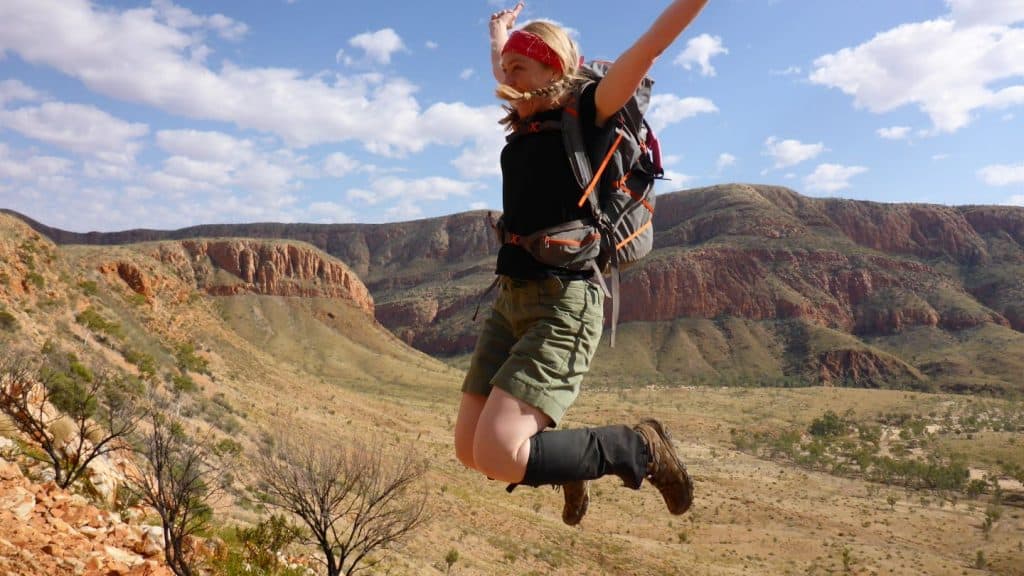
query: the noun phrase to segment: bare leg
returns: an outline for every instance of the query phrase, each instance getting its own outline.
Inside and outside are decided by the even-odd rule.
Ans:
[[[530,454],[530,438],[551,425],[551,419],[541,411],[512,396],[499,388],[495,387],[489,396],[477,422],[473,448],[473,460],[476,468],[493,479],[516,484],[523,479]]]
[[[477,469],[473,456],[474,439],[479,418],[487,400],[486,396],[468,393],[463,393],[454,432],[456,457],[468,468]]]

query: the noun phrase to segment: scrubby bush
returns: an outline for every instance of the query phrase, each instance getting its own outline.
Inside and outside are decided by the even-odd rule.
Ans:
[[[129,348],[126,348],[122,354],[126,361],[134,365],[138,368],[140,376],[146,379],[150,379],[154,377],[156,373],[156,362],[152,355]]]
[[[45,279],[39,274],[35,272],[30,272],[26,277],[29,283],[35,287],[36,289],[41,290],[45,287]]]
[[[0,409],[20,432],[30,439],[36,450],[25,454],[52,466],[55,483],[66,489],[83,475],[88,465],[97,457],[122,449],[121,441],[132,434],[144,412],[125,391],[119,379],[108,373],[95,378],[88,369],[71,359],[66,366],[52,365],[42,368],[33,360],[16,354],[0,359]],[[48,403],[61,410],[55,415],[45,409]]]
[[[105,319],[95,308],[89,307],[78,314],[75,318],[76,322],[84,326],[94,333],[100,335],[109,336],[117,338],[122,337],[121,328],[118,323]]]
[[[290,545],[301,537],[302,533],[301,529],[289,523],[284,516],[275,514],[252,527],[238,530],[238,538],[243,547],[246,560],[254,567],[268,573],[278,568],[280,563],[278,557]]]
[[[201,374],[210,374],[209,366],[206,359],[196,354],[195,345],[189,342],[179,345],[175,351],[178,367],[184,372],[189,371]]]
[[[81,281],[78,285],[84,294],[88,296],[94,296],[98,294],[98,284],[94,281]]]
[[[5,310],[0,310],[0,330],[11,332],[18,330],[18,323],[16,318],[9,312]]]
[[[811,424],[808,431],[811,435],[819,437],[838,437],[846,434],[849,429],[849,424],[842,418],[833,411],[829,410],[820,418],[815,419]]]
[[[198,391],[198,385],[186,374],[173,374],[168,376],[168,380],[173,389],[176,393],[185,393],[190,394]]]

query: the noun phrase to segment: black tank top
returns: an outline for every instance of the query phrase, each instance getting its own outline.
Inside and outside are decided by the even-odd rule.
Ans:
[[[525,236],[542,229],[573,220],[591,217],[586,203],[582,208],[577,205],[583,192],[573,174],[560,130],[548,130],[520,135],[506,144],[501,154],[504,223],[509,232]],[[526,250],[514,245],[503,245],[499,251],[495,273],[522,279],[541,279],[553,276],[572,279],[590,277],[591,271],[580,272],[547,266],[535,260]],[[588,150],[608,150],[613,132],[613,122],[607,122],[601,127],[595,126],[596,110],[594,99],[597,82],[585,88],[578,101],[578,112]],[[538,113],[528,120],[535,121],[561,120],[562,108]]]

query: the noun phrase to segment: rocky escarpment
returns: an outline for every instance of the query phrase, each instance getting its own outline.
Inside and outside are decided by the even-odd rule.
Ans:
[[[713,318],[725,315],[757,320],[798,318],[845,331],[867,334],[891,334],[913,325],[941,326],[953,330],[969,328],[985,322],[1008,325],[1007,320],[995,311],[971,309],[970,313],[946,306],[942,299],[944,291],[959,291],[942,273],[922,263],[870,255],[850,255],[826,250],[737,248],[726,246],[707,246],[663,255],[632,271],[622,288],[621,315],[628,321],[661,321],[684,317]]]
[[[812,359],[808,368],[812,370],[816,369],[819,383],[830,385],[838,385],[842,384],[860,387],[885,388],[895,383],[918,382],[922,380],[920,372],[890,355],[855,349],[842,349],[822,352]]]
[[[800,319],[863,336],[896,334],[918,326],[958,331],[990,323],[1020,330],[1024,309],[1015,295],[1024,292],[1024,276],[1005,269],[1023,258],[1024,209],[1009,207],[952,207],[921,205],[894,205],[808,198],[782,187],[729,185],[665,195],[657,200],[655,253],[623,276],[621,322],[656,322],[688,317],[711,318],[730,316],[758,320]],[[450,354],[468,351],[478,326],[450,319],[473,314],[473,291],[409,290],[400,276],[377,288],[378,318],[412,344],[431,353]],[[477,295],[486,286],[488,268],[474,276]],[[452,270],[448,267],[433,274],[428,286],[437,286]]]
[[[249,294],[289,297],[311,297],[344,299],[371,315],[374,311],[373,297],[358,277],[343,263],[311,246],[293,243],[240,239],[196,240],[149,244],[142,249],[151,259],[133,257],[133,252],[111,251],[112,258],[98,265],[98,270],[109,278],[121,281],[127,288],[151,301],[157,293],[178,302],[189,295],[181,289],[187,286],[218,296]],[[177,294],[166,294],[169,289]],[[168,268],[172,277],[166,277]]]
[[[461,269],[466,261],[477,261],[491,257],[498,247],[487,221],[487,211],[476,211],[444,217],[381,225],[347,224],[290,224],[270,223],[203,225],[169,231],[140,229],[107,233],[75,233],[52,228],[19,214],[0,209],[16,216],[58,244],[117,245],[159,241],[201,238],[240,238],[292,240],[310,244],[342,261],[373,290],[378,283],[386,289],[400,285],[413,286],[417,275],[426,277],[454,266]]]
[[[193,282],[195,286],[212,295],[225,296],[250,293],[275,296],[336,298],[348,300],[371,315],[374,309],[373,299],[365,285],[345,264],[310,246],[288,243],[238,239],[186,240],[174,243],[162,243],[155,248],[152,256],[175,269],[179,275]],[[130,273],[126,282],[132,283]]]

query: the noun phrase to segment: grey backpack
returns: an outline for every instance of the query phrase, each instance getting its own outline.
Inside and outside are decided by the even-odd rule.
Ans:
[[[525,133],[547,130],[561,130],[574,175],[583,192],[578,206],[589,205],[591,217],[540,230],[526,237],[503,232],[500,219],[496,226],[500,242],[520,245],[541,263],[572,270],[594,269],[594,278],[612,300],[610,345],[614,346],[619,308],[619,272],[647,255],[653,247],[654,182],[663,176],[658,140],[644,118],[649,104],[653,80],[646,77],[623,108],[607,121],[616,123],[613,143],[608,150],[587,150],[576,107],[577,97],[587,85],[602,79],[611,64],[607,62],[595,61],[581,67],[580,73],[586,78],[565,107],[560,121],[528,122],[518,126],[509,139]],[[602,276],[606,273],[610,275],[611,291]],[[600,160],[595,171],[591,158]]]

